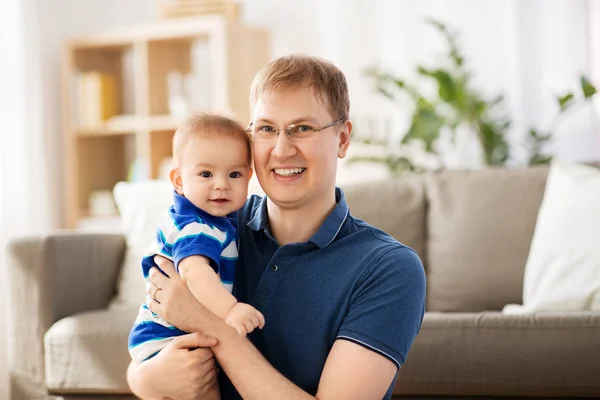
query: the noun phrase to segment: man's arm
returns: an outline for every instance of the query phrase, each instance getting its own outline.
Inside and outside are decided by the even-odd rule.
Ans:
[[[176,338],[154,357],[141,363],[133,361],[129,365],[127,373],[127,380],[130,388],[135,395],[142,399],[149,400],[171,398],[200,398],[204,399],[219,398],[218,391],[213,390],[217,383],[213,352],[208,347],[217,344],[216,339],[195,333]]]
[[[199,304],[175,272],[171,263],[167,260],[161,259],[156,262],[172,279],[167,278],[156,269],[150,271],[151,280],[159,287],[164,288],[161,292],[160,303],[150,302],[149,307],[175,326],[188,331],[200,332],[218,339],[220,343],[212,348],[221,366],[243,398],[252,399],[309,399],[314,398],[292,383],[271,366],[248,340],[240,336],[221,319]],[[319,384],[318,399],[340,398],[351,399],[382,399],[392,382],[397,370],[396,365],[390,360],[376,352],[353,342],[342,339],[336,341],[329,355]]]
[[[224,332],[213,350],[221,366],[240,394],[245,399],[317,399],[322,400],[335,399],[362,400],[383,398],[395,376],[397,370],[396,365],[383,356],[367,348],[346,340],[336,340],[328,357],[321,378],[316,397],[311,396],[292,383],[270,365],[247,339]]]

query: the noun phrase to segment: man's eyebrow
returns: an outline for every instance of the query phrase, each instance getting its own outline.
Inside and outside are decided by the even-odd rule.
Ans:
[[[317,123],[317,121],[314,117],[308,116],[303,116],[305,117],[296,118],[289,123],[288,125],[292,125],[297,124],[302,122],[306,122]],[[255,123],[257,124],[261,123],[265,123],[273,125],[275,125],[275,123],[271,120],[267,118],[258,118]]]
[[[294,125],[303,122],[307,122],[315,124],[317,123],[317,120],[315,118],[308,116],[304,116],[306,117],[298,118],[293,120],[290,125]]]
[[[275,124],[272,121],[267,118],[260,118],[255,121],[255,124],[264,123],[271,124]]]

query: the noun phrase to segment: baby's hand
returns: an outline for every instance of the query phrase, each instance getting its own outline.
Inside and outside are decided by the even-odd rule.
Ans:
[[[225,320],[225,322],[237,330],[240,336],[245,336],[257,327],[262,329],[265,323],[264,315],[253,307],[247,304],[238,302],[229,312]]]

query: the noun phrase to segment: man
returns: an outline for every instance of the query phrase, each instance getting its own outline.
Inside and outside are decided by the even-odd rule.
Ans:
[[[268,198],[251,197],[239,213],[240,262],[234,288],[238,300],[249,303],[263,313],[266,323],[263,329],[243,338],[195,299],[168,261],[161,259],[156,262],[171,278],[164,277],[157,269],[152,270],[148,306],[166,320],[184,331],[196,333],[177,339],[151,360],[129,366],[128,379],[132,390],[141,398],[202,398],[216,382],[213,353],[222,370],[219,380],[222,398],[269,399],[389,399],[399,370],[421,325],[425,299],[425,278],[421,262],[414,251],[350,214],[342,191],[335,187],[337,159],[345,157],[350,142],[349,99],[346,81],[342,72],[331,63],[314,57],[294,55],[276,59],[258,73],[251,90],[253,154],[257,177]]]

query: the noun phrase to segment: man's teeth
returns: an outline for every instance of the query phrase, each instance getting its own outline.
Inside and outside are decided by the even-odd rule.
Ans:
[[[304,168],[293,168],[289,169],[274,169],[274,170],[277,175],[286,176],[290,176],[301,173],[302,172],[306,169]]]

